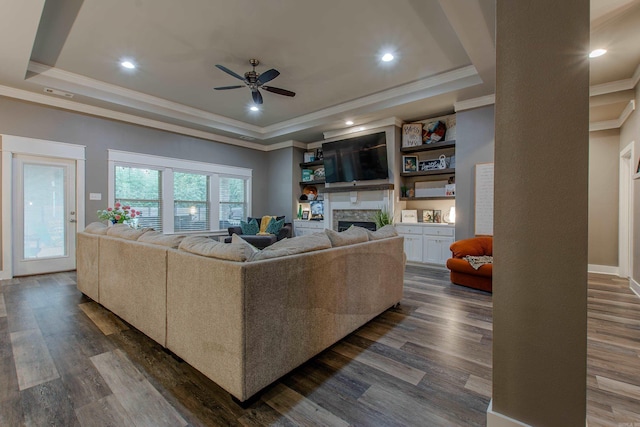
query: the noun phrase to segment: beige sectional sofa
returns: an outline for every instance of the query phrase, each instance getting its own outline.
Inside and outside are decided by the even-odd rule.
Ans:
[[[404,266],[403,240],[390,228],[377,234],[361,230],[339,233],[330,231],[281,241],[259,252],[239,239],[229,245],[208,239],[189,237],[181,241],[175,236],[145,238],[146,230],[127,230],[122,227],[103,228],[94,224],[78,235],[78,289],[101,304],[196,368],[239,400],[245,401],[271,383],[344,337],[400,301],[402,297]]]

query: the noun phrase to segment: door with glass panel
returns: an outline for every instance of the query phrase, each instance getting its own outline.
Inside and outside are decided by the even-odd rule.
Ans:
[[[14,232],[13,275],[18,276],[71,270],[75,269],[76,193],[75,161],[61,159],[16,155],[13,160],[14,179],[13,180]]]

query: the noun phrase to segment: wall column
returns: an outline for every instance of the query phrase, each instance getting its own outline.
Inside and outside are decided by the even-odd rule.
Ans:
[[[494,252],[495,263],[493,280],[494,302],[493,400],[488,412],[488,426],[530,425],[537,426],[584,426],[586,418],[586,335],[587,271],[589,67],[588,58],[590,22],[588,0],[549,0],[527,1],[497,0],[497,33]]]

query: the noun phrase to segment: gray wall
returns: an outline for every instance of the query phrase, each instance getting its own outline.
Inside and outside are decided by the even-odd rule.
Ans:
[[[589,264],[608,266],[618,266],[618,245],[619,177],[619,130],[590,132],[589,145],[589,231],[588,260]]]
[[[533,426],[584,426],[586,421],[588,187],[589,60],[584,54],[590,35],[589,2],[584,0],[520,2],[497,0],[495,191],[493,301],[493,379],[492,410],[499,414]],[[488,427],[512,423],[497,423],[492,414]]]
[[[253,190],[252,205],[254,214],[260,214],[271,209],[285,212],[290,216],[292,209],[288,203],[279,207],[279,202],[268,202],[272,186],[269,177],[270,165],[267,153],[250,149],[214,142],[124,123],[65,111],[2,97],[0,97],[0,133],[84,145],[86,146],[86,223],[96,220],[95,212],[107,206],[107,150],[112,149],[249,168],[253,170]],[[103,201],[89,201],[89,192],[103,194]]]
[[[268,171],[268,188],[267,211],[263,212],[255,212],[256,215],[286,215],[286,222],[291,222],[293,218],[293,214],[296,208],[294,205],[295,194],[300,191],[299,184],[299,178],[294,177],[294,172],[299,169],[299,163],[302,156],[298,156],[299,149],[290,147],[268,152],[267,156],[269,168]]]
[[[455,236],[457,240],[473,237],[475,233],[475,216],[474,212],[475,206],[475,163],[490,163],[494,161],[494,143],[495,139],[494,112],[494,105],[475,109],[458,112],[456,116],[456,214]]]
[[[634,222],[632,236],[633,255],[631,276],[636,283],[640,283],[640,219],[640,181],[635,179],[632,183],[634,194],[634,205],[633,214]],[[640,154],[640,113],[637,108],[629,117],[621,129],[620,138],[620,151],[630,143],[634,141],[634,157],[632,161],[634,165],[637,165]],[[636,92],[635,96],[636,106],[640,105],[640,86],[635,87]]]

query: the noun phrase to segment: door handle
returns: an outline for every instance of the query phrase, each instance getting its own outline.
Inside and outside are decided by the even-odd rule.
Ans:
[[[70,219],[69,222],[73,223],[78,222],[74,219]]]

